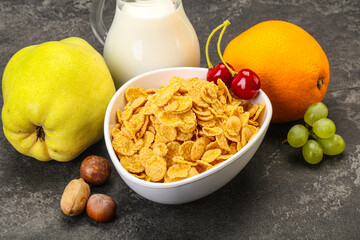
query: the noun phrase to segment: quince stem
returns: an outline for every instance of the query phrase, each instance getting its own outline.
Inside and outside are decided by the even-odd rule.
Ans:
[[[44,141],[45,139],[45,133],[42,126],[37,126],[36,128],[37,136],[37,140],[39,140],[39,139]]]

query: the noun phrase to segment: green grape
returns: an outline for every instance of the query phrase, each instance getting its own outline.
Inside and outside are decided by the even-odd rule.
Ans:
[[[320,119],[315,122],[314,122],[312,130],[319,138],[328,138],[334,135],[336,130],[336,129],[335,125],[333,121],[327,118],[323,118],[321,119]]]
[[[320,138],[318,141],[321,146],[322,146],[324,154],[329,155],[337,155],[343,152],[345,148],[345,142],[343,138],[339,135],[338,134],[334,134],[334,135],[328,138]]]
[[[313,140],[309,140],[302,148],[302,154],[304,158],[308,163],[312,164],[316,164],[318,163],[322,160],[323,156],[323,150],[321,146],[317,141]]]
[[[328,114],[328,109],[324,103],[320,102],[316,102],[309,106],[305,113],[304,117],[304,121],[311,126],[313,126],[314,122],[322,118],[326,118]]]
[[[302,125],[298,124],[296,125],[294,125],[289,131],[287,136],[287,140],[290,146],[297,148],[301,147],[307,142],[308,138],[308,131],[306,127]]]

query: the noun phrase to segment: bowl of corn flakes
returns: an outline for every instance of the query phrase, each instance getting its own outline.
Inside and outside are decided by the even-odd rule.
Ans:
[[[108,105],[104,122],[104,135],[106,146],[112,161],[117,171],[125,183],[134,191],[145,198],[155,202],[166,204],[179,204],[193,201],[209,195],[226,184],[244,168],[258,149],[268,129],[272,115],[272,107],[269,99],[264,92],[260,90],[257,96],[249,101],[240,99],[228,89],[220,79],[216,84],[205,80],[208,69],[204,68],[183,67],[156,70],[142,74],[128,81],[115,94]]]

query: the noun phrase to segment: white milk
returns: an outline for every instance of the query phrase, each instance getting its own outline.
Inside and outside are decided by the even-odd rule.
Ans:
[[[112,75],[117,88],[133,77],[141,73],[160,68],[180,66],[200,66],[200,54],[199,43],[195,32],[183,9],[182,3],[175,9],[174,4],[169,0],[159,0],[157,1],[137,1],[133,3],[125,3],[122,7],[118,4],[113,22],[106,38],[104,49],[104,57]]]

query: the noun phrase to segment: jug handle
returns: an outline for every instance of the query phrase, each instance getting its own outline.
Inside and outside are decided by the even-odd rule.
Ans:
[[[103,19],[103,11],[105,0],[93,0],[92,3],[90,11],[90,22],[92,30],[94,34],[101,44],[104,45],[107,33],[107,30],[104,24]]]

